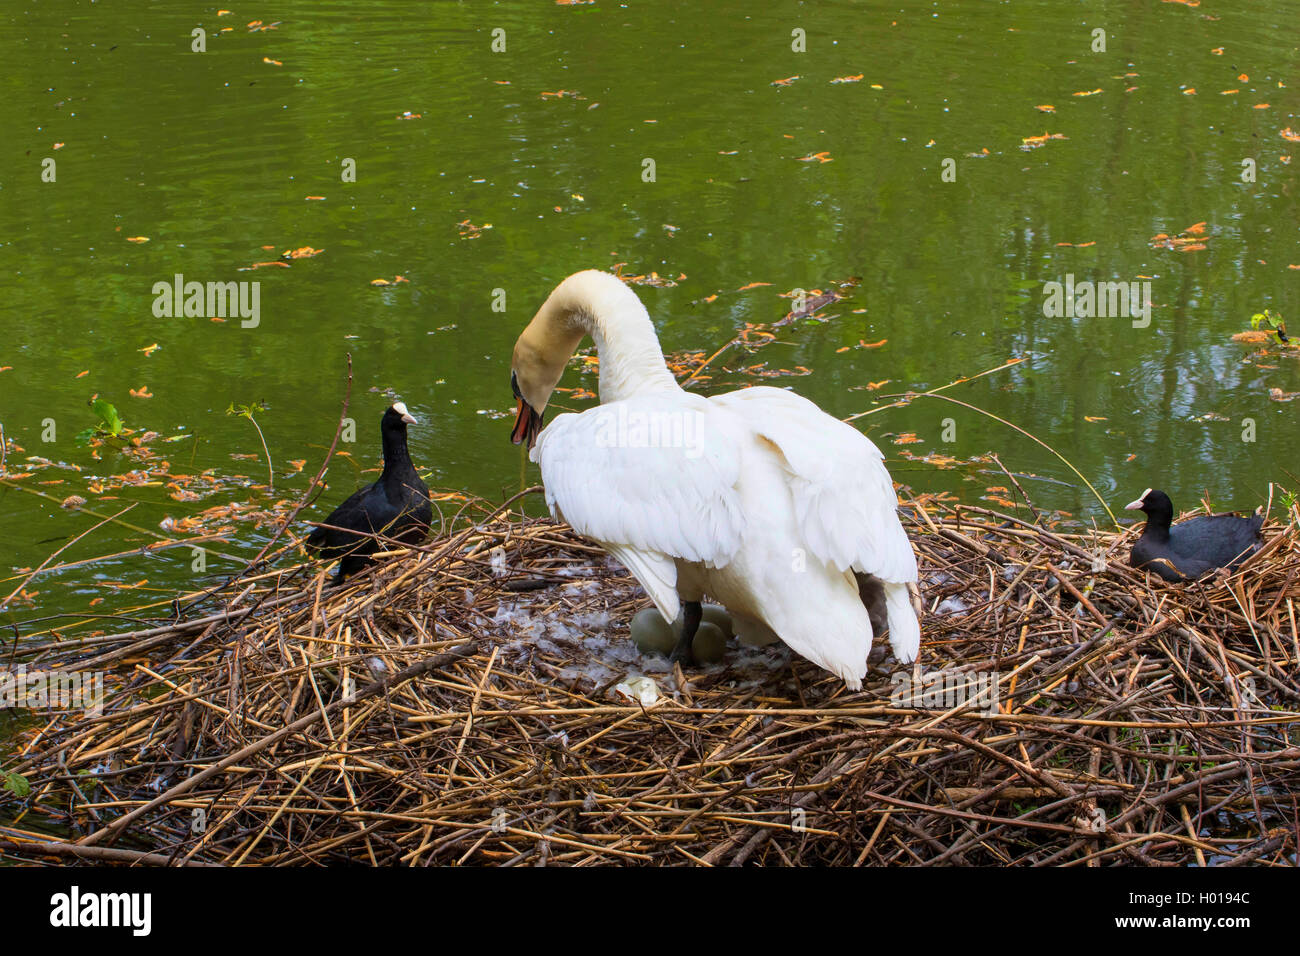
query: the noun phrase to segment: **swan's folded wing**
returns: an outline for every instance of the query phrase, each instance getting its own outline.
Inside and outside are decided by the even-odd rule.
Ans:
[[[893,583],[917,581],[916,558],[897,515],[897,497],[879,449],[856,428],[831,416],[807,399],[782,389],[758,386],[713,397],[712,401],[742,417],[750,428],[776,446],[788,471],[797,519],[813,554],[839,570],[855,569]]]
[[[631,569],[666,614],[665,605],[677,601],[660,592],[675,585],[674,557],[715,567],[727,564],[740,546],[744,521],[736,485],[739,475],[738,445],[732,419],[696,396],[676,396],[668,403],[656,394],[605,404],[578,414],[559,415],[541,433],[530,457],[540,465],[551,514],[569,523],[576,531],[601,543]]]

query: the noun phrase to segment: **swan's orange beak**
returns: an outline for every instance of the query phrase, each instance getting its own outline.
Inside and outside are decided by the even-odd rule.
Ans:
[[[543,416],[535,411],[521,396],[517,401],[517,416],[511,437],[512,443],[517,445],[526,440],[530,449],[534,446],[536,439],[542,428]]]

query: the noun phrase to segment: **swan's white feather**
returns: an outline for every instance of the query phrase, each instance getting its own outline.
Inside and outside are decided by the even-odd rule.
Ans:
[[[541,468],[549,508],[579,532],[601,542],[713,566],[728,563],[741,543],[744,519],[736,486],[739,475],[739,457],[730,416],[720,412],[701,397],[680,391],[643,395],[608,403],[579,413],[559,415],[542,432],[530,456]],[[656,445],[645,444],[653,439],[652,427],[659,429]]]
[[[812,554],[839,570],[855,569],[889,582],[917,581],[916,557],[896,514],[897,498],[880,450],[856,428],[823,412],[816,404],[790,391],[760,385],[714,397],[712,401],[741,415],[757,433],[773,443],[789,478],[797,521],[802,528]]]

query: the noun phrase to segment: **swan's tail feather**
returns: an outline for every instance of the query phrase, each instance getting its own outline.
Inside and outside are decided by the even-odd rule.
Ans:
[[[908,584],[884,582],[884,588],[889,628],[888,634],[893,653],[902,664],[912,663],[918,657],[920,645],[920,625],[918,613],[913,601],[912,587]]]

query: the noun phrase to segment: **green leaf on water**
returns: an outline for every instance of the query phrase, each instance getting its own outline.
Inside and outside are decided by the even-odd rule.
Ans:
[[[10,772],[5,775],[4,784],[4,789],[9,790],[17,796],[21,798],[27,797],[30,793],[31,788],[26,778],[19,774],[14,772]]]
[[[119,437],[122,433],[125,426],[115,406],[103,399],[97,398],[90,403],[93,411],[99,416],[102,430],[112,437]]]

